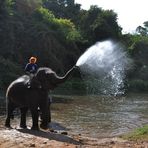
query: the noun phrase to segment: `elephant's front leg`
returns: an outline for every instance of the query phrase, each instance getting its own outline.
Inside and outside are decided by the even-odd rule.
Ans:
[[[20,127],[23,128],[27,128],[26,123],[26,116],[28,109],[28,107],[22,107],[24,108],[20,108],[21,112],[21,116]]]
[[[49,123],[51,122],[51,99],[49,97],[48,114],[49,116],[48,116],[48,121]],[[40,117],[42,122],[43,117],[44,116],[42,112],[40,112]],[[43,109],[42,109],[43,110]],[[44,111],[43,111],[44,112]]]
[[[45,104],[43,106],[43,104],[40,106],[42,119],[40,127],[43,129],[48,129],[49,127],[48,128],[49,118],[49,104],[47,103]]]
[[[35,130],[39,130],[38,121],[38,109],[36,108],[32,108],[34,109],[29,109],[31,110],[32,118],[32,128],[30,129]]]

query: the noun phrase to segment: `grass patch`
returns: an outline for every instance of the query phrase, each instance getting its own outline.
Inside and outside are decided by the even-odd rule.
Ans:
[[[148,125],[143,126],[145,127],[138,128],[134,131],[125,135],[122,136],[123,139],[132,140],[141,140],[148,141]]]

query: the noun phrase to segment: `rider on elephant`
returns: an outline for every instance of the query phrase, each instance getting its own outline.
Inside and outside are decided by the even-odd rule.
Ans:
[[[32,87],[30,84],[34,75],[37,71],[38,69],[38,65],[36,64],[37,60],[37,58],[32,56],[31,58],[30,56],[29,63],[26,64],[25,68],[25,72],[28,76],[29,74],[30,80],[27,84],[29,85],[27,86],[28,88]],[[35,83],[35,85],[36,85],[36,84]]]
[[[31,74],[35,74],[38,68],[37,63],[36,65],[37,59],[36,57],[32,57],[29,59],[29,63],[26,64],[25,68],[25,72],[30,75]]]

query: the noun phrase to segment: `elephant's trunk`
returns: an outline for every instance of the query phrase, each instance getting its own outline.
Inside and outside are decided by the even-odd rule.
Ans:
[[[78,66],[74,66],[68,71],[67,72],[63,77],[61,77],[57,76],[57,79],[56,84],[64,83],[69,77],[77,67]]]

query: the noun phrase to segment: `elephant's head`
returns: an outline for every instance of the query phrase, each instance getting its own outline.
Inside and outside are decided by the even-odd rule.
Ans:
[[[58,76],[52,69],[45,67],[43,67],[39,68],[34,78],[33,78],[35,82],[39,82],[35,84],[42,86],[41,87],[44,89],[48,90],[52,90],[56,87],[57,87],[58,84],[63,83],[65,82],[75,69],[77,69],[77,66],[73,66],[63,77]]]

